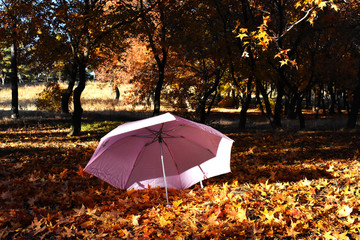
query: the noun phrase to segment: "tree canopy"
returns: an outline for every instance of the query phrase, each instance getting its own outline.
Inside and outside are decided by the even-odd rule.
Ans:
[[[79,83],[74,91],[73,134],[80,134],[82,110],[80,98],[86,82],[86,71],[95,70],[100,80],[112,82],[115,86],[126,82],[134,85],[131,102],[152,103],[154,114],[159,114],[162,101],[167,100],[176,108],[185,111],[195,110],[197,120],[203,122],[213,106],[223,100],[241,109],[239,128],[245,128],[247,108],[254,103],[261,107],[274,128],[280,128],[282,117],[299,118],[301,128],[305,127],[303,108],[310,107],[332,114],[336,111],[349,111],[348,127],[354,128],[360,103],[359,58],[359,1],[324,1],[318,0],[298,1],[290,0],[252,1],[248,0],[236,1],[227,0],[217,1],[178,1],[156,0],[110,1],[93,0],[71,1],[33,1],[29,4],[3,0],[1,10],[1,28],[0,36],[3,49],[21,48],[21,52],[13,53],[12,70],[2,72],[13,73],[14,92],[16,88],[18,64],[31,64],[40,69],[62,69],[70,76],[69,87],[63,99],[63,111],[68,113],[68,99],[73,90],[75,82]]]

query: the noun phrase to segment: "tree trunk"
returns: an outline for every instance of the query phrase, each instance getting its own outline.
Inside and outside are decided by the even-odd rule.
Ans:
[[[299,97],[297,93],[291,98],[290,97],[289,104],[287,111],[287,118],[290,119],[295,119],[296,117],[296,113],[295,108],[297,105],[298,97]]]
[[[282,124],[281,123],[282,107],[283,109],[282,99],[284,95],[284,85],[282,81],[280,79],[279,85],[278,83],[277,95],[275,107],[274,114],[274,120],[275,128],[281,128]]]
[[[348,129],[354,129],[356,126],[357,119],[358,115],[358,111],[360,106],[360,69],[359,67],[358,74],[357,85],[353,93],[353,99],[348,117],[347,126]]]
[[[312,106],[311,99],[311,88],[309,88],[308,92],[307,90],[306,99],[306,109],[312,108],[310,107]]]
[[[260,98],[260,92],[258,88],[256,88],[256,106],[258,103],[261,112],[263,116],[264,114],[265,116],[265,113],[263,107],[262,102]]]
[[[316,102],[315,109],[316,113],[315,114],[315,118],[318,119],[319,117],[319,112],[321,105],[322,93],[322,89],[320,85],[318,90],[317,88],[316,98]]]
[[[213,106],[216,99],[218,95],[218,92],[216,91],[212,98],[212,99],[208,107],[207,108],[207,116],[210,114],[211,110],[211,109]]]
[[[348,100],[348,92],[346,91],[344,91],[343,96],[344,107],[346,110],[347,114],[351,113],[350,112],[350,108]]]
[[[196,111],[199,113],[199,119],[201,123],[205,123],[206,117],[206,110],[205,112],[206,106],[206,102],[205,97],[202,97],[199,101],[198,106]]]
[[[323,111],[323,115],[325,116],[327,114],[327,110],[325,100],[325,90],[323,90],[321,96],[322,94],[321,100],[321,104]]]
[[[342,112],[342,99],[341,101],[342,97],[342,91],[338,91],[336,95],[337,95],[337,111],[340,115]]]
[[[272,128],[277,128],[275,127],[274,118],[274,114],[273,116],[272,111],[269,99],[267,93],[265,89],[262,85],[258,79],[256,79],[257,88],[258,88],[260,92],[263,97],[265,105],[266,113],[266,115],[270,122],[270,124]]]
[[[251,76],[248,80],[247,85],[247,95],[244,102],[243,101],[242,107],[240,113],[239,126],[239,128],[241,131],[245,130],[246,126],[247,116],[247,111],[249,107],[251,100],[251,94],[252,82],[252,78]]]
[[[73,91],[74,86],[76,81],[77,70],[78,70],[77,66],[75,64],[73,65],[72,66],[70,79],[67,90],[66,91],[62,96],[62,104],[61,102],[62,113],[69,114],[69,105],[70,97]]]
[[[18,72],[17,53],[17,47],[15,39],[10,48],[11,64],[11,82],[12,94],[11,113],[11,118],[16,119],[20,118],[19,117],[18,100]]]
[[[160,108],[161,102],[160,104],[161,96],[161,92],[164,81],[165,74],[164,69],[165,71],[165,64],[161,63],[158,63],[158,66],[159,72],[157,84],[155,89],[154,100],[154,110],[153,115],[159,115],[160,113]]]
[[[210,89],[206,90],[202,97],[199,99],[199,103],[196,111],[200,113],[200,121],[201,123],[205,123],[206,119],[206,103],[208,99],[217,89],[220,82],[220,78],[221,78],[219,69],[215,70],[215,80],[213,84]],[[208,112],[210,112],[209,110]]]
[[[86,64],[82,61],[79,65],[79,83],[77,87],[75,88],[73,97],[74,109],[72,117],[72,127],[70,132],[69,135],[74,136],[79,136],[81,131],[81,122],[83,111],[81,104],[81,95],[85,87],[86,81]]]
[[[304,99],[300,96],[298,96],[297,99],[297,109],[296,111],[299,118],[300,125],[300,129],[305,129],[305,120],[304,116],[302,112],[302,99]]]
[[[329,108],[329,113],[330,115],[334,115],[335,113],[336,98],[334,89],[333,84],[334,86],[333,82],[330,82],[330,86],[329,84],[328,88],[331,99],[331,102]]]
[[[120,97],[120,92],[118,87],[116,86],[114,87],[115,91],[115,100],[117,100],[118,101]]]

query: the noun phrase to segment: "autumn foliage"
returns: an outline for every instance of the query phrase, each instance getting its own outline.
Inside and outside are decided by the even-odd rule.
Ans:
[[[198,186],[185,190],[169,190],[171,207],[166,207],[165,194],[164,189],[151,189],[140,191],[127,191],[114,188],[97,178],[83,172],[83,168],[88,161],[105,131],[88,130],[82,137],[67,137],[67,128],[60,123],[47,124],[42,123],[14,126],[7,128],[4,124],[0,131],[1,140],[0,166],[0,239],[112,239],[116,238],[141,239],[297,239],[358,239],[360,235],[360,205],[359,178],[360,136],[358,132],[317,131],[313,132],[257,132],[239,133],[231,132],[227,135],[235,140],[232,155],[231,173],[207,180],[203,190]]]
[[[61,110],[61,99],[63,94],[65,93],[66,89],[62,89],[59,84],[60,83],[54,82],[48,82],[45,88],[42,92],[38,94],[36,101],[35,99],[35,104],[37,108],[37,109],[42,110],[56,112],[60,112]]]

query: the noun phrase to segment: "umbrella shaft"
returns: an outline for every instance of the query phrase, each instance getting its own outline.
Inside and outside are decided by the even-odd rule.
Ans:
[[[164,162],[163,154],[162,141],[159,141],[160,145],[161,157],[162,168],[164,180],[164,185],[166,193],[167,206],[168,204],[169,206],[168,194],[167,185],[166,176]]]

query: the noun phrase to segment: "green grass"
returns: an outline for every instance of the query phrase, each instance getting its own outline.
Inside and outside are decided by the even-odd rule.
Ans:
[[[81,127],[82,131],[87,131],[85,132],[92,131],[99,131],[108,132],[120,125],[126,122],[122,121],[95,121],[97,122],[82,123]]]

